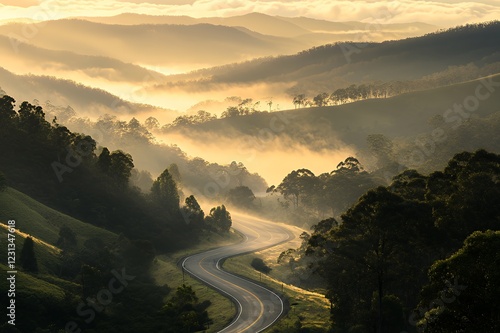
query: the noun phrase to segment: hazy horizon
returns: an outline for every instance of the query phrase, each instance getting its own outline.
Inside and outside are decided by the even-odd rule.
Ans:
[[[421,61],[419,56],[410,57],[405,45],[413,43],[408,37],[418,37],[436,30],[470,22],[485,21],[500,17],[500,1],[466,2],[457,1],[409,2],[370,1],[334,2],[316,0],[314,5],[306,1],[282,1],[226,2],[217,0],[191,1],[122,1],[110,0],[94,5],[92,1],[0,1],[0,48],[4,62],[0,69],[0,87],[19,101],[38,99],[59,107],[73,106],[78,118],[96,120],[105,113],[116,117],[117,121],[128,122],[133,116],[143,123],[149,117],[156,117],[163,127],[182,114],[193,115],[201,109],[219,117],[229,107],[236,107],[243,99],[252,99],[256,111],[276,111],[294,109],[293,97],[303,92],[311,102],[317,93],[327,93],[356,84],[379,84],[392,81],[422,81],[425,88],[427,77],[450,77],[457,71],[465,78],[475,78],[487,69],[467,67],[474,57],[463,60],[459,54],[449,53],[450,63],[444,63],[438,58],[445,50],[437,51],[433,63]],[[323,133],[329,138],[315,138],[331,145],[316,149],[307,144],[307,135],[298,138],[278,136],[263,144],[257,139],[259,130],[268,130],[269,123],[248,133],[242,126],[231,129],[230,136],[221,128],[218,133],[203,132],[206,138],[197,133],[155,133],[157,141],[177,146],[191,158],[200,157],[209,162],[225,165],[234,161],[243,162],[251,172],[257,172],[271,184],[276,184],[290,171],[301,167],[303,159],[308,160],[304,166],[317,173],[330,172],[347,156],[360,154],[360,143],[337,140],[338,133],[353,131],[350,125]],[[167,161],[150,156],[151,161],[137,148],[137,165],[159,175],[165,166],[156,165]],[[366,45],[351,43],[346,49],[323,46],[344,40],[378,42],[396,40],[388,43]],[[438,45],[429,39],[427,48],[420,50],[416,43],[415,52],[429,52]],[[490,56],[488,46],[484,44],[484,57]],[[361,160],[370,165],[370,156]]]
[[[332,2],[323,0],[305,1],[254,1],[250,2],[213,0],[158,0],[142,1],[136,0],[122,1],[118,0],[96,1],[73,1],[1,0],[3,19],[28,18],[38,20],[65,18],[79,16],[110,16],[125,13],[131,13],[161,15],[183,15],[200,18],[209,16],[224,17],[247,14],[256,12],[272,15],[277,15],[289,17],[307,17],[335,21],[362,21],[368,23],[395,23],[422,22],[438,25],[444,28],[460,24],[487,21],[500,17],[499,3],[497,0],[475,1],[444,0],[438,1],[369,1],[365,0]]]

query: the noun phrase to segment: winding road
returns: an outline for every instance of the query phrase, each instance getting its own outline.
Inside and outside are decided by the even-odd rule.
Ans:
[[[284,311],[284,304],[282,299],[274,292],[251,281],[229,273],[221,269],[221,262],[226,258],[267,248],[294,239],[294,234],[286,228],[274,223],[243,215],[233,214],[233,228],[244,234],[244,241],[240,243],[215,249],[185,258],[182,263],[182,267],[185,271],[233,300],[237,306],[238,311],[236,316],[230,324],[218,333],[254,333],[263,331],[277,321]]]

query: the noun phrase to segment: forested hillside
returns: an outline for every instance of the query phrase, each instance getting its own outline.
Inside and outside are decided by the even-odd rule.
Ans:
[[[388,187],[371,184],[372,190],[364,191],[359,187],[359,200],[354,200],[339,217],[325,219],[313,226],[313,233],[302,235],[303,247],[282,252],[277,262],[303,272],[309,269],[327,280],[327,296],[331,303],[331,327],[334,332],[456,332],[497,331],[500,327],[498,298],[500,290],[496,282],[500,273],[499,241],[500,237],[500,182],[500,155],[479,151],[457,153],[442,171],[436,171],[426,176],[414,170],[406,170],[395,177]],[[360,173],[355,162],[351,160],[330,176],[330,183],[343,184],[343,188],[330,189],[320,196],[330,194],[329,202],[338,201],[342,191],[351,196],[357,184],[366,186],[369,175]],[[318,184],[321,179],[315,181],[303,171],[295,175],[291,173],[276,190],[289,195],[300,192],[293,191]],[[315,201],[303,191],[302,204]]]

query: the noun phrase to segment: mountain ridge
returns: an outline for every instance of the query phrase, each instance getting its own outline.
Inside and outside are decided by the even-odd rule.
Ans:
[[[20,100],[25,100],[32,101],[40,96],[49,96],[51,104],[62,105],[69,105],[80,113],[95,117],[107,114],[118,116],[123,115],[131,116],[154,111],[161,111],[164,116],[171,119],[175,118],[179,114],[175,111],[155,106],[127,101],[102,89],[90,87],[71,80],[67,80],[45,75],[17,75],[0,66],[0,87],[4,90],[7,95],[15,96]]]
[[[156,66],[193,66],[222,64],[232,61],[242,61],[254,57],[265,56],[271,54],[290,54],[306,48],[301,42],[282,37],[262,35],[255,32],[249,33],[237,28],[205,23],[190,25],[109,25],[77,19],[63,19],[44,22],[43,29],[39,29],[33,38],[27,38],[30,44],[40,47],[55,50],[70,51],[84,55],[102,56],[114,58],[124,62],[136,64],[138,60],[145,64]],[[26,25],[19,23],[12,23],[0,26],[0,34],[5,35],[23,40],[21,33]],[[101,45],[108,45],[104,50]],[[72,31],[71,35],[65,32]]]
[[[309,32],[314,32],[310,29],[317,29],[336,30],[340,28],[348,29],[365,29],[370,28],[373,24],[356,21],[334,21],[315,19],[304,17],[294,17],[274,16],[256,12],[247,14],[227,17],[202,17],[198,18],[187,16],[152,15],[131,13],[124,13],[113,16],[101,17],[77,17],[82,19],[109,24],[139,24],[143,23],[164,24],[185,24],[208,23],[235,26],[242,26],[263,34],[272,34],[284,37],[296,37]],[[422,22],[410,22],[408,23],[391,24],[377,23],[376,25],[379,30],[386,27],[399,28],[407,26],[427,32],[437,30],[439,27]],[[272,23],[275,27],[263,26],[257,25],[264,20],[268,24]],[[259,22],[253,22],[259,20]]]
[[[452,66],[461,66],[473,63],[480,66],[499,61],[500,45],[497,37],[500,33],[500,22],[496,21],[491,23],[465,26],[423,36],[379,43],[362,43],[348,42],[324,45],[306,50],[293,55],[255,59],[251,61],[206,69],[182,75],[171,76],[170,86],[175,86],[177,82],[185,81],[200,89],[215,84],[249,84],[259,82],[295,82],[296,86],[289,90],[289,94],[317,94],[321,92],[367,82],[399,80],[413,80],[445,70]],[[200,80],[200,85],[196,85],[196,80]]]

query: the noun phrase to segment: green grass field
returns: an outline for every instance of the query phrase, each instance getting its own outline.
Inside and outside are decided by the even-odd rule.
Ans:
[[[117,235],[108,231],[78,220],[48,207],[26,195],[12,188],[8,188],[0,194],[0,240],[7,240],[7,231],[6,226],[9,220],[15,220],[16,235],[16,243],[17,262],[19,258],[26,236],[32,236],[35,243],[34,249],[38,264],[40,274],[49,274],[54,273],[60,263],[59,255],[60,251],[55,245],[59,237],[59,231],[61,226],[66,226],[73,230],[77,236],[77,244],[78,248],[82,248],[85,241],[92,238],[99,238],[106,242],[112,242],[117,239]],[[7,248],[3,246],[0,250],[0,263],[5,264],[7,260],[6,256]]]
[[[17,293],[21,294],[21,295],[30,293],[35,294],[40,298],[51,298],[57,301],[62,301],[64,297],[64,290],[56,284],[48,282],[43,279],[33,275],[27,274],[19,270],[16,275],[16,287]],[[0,288],[3,290],[8,290],[7,279],[0,279]],[[7,266],[0,264],[0,269],[7,271],[9,270]]]
[[[85,240],[92,238],[100,238],[105,242],[109,242],[113,241],[117,238],[116,234],[81,221],[59,212],[46,206],[24,194],[12,188],[8,188],[4,192],[0,192],[0,222],[5,224],[9,220],[16,220],[16,229],[27,234],[32,235],[41,240],[50,244],[55,245],[59,237],[59,231],[60,227],[65,225],[74,231],[77,236],[78,247],[82,247]]]

